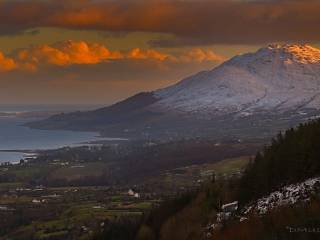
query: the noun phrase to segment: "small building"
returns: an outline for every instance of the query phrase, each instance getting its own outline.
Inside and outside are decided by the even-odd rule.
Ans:
[[[140,198],[140,194],[139,193],[135,193],[134,196],[136,198]]]
[[[238,201],[235,201],[230,203],[222,205],[223,206],[221,208],[223,212],[234,212],[238,210]]]
[[[132,189],[129,189],[128,191],[128,195],[135,198],[140,198],[140,194],[136,192]]]
[[[232,216],[234,212],[238,210],[238,201],[233,201],[235,202],[228,203],[221,206],[221,213],[220,211],[217,215],[217,222],[220,223],[227,220]]]
[[[33,198],[32,203],[38,204],[41,203],[41,200],[35,199],[34,200]]]
[[[131,189],[128,190],[128,195],[130,196],[134,196],[135,192]]]

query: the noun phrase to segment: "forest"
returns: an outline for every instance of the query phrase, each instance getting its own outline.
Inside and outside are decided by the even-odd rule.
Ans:
[[[141,240],[194,239],[223,239],[227,240],[236,239],[248,240],[253,239],[318,239],[320,222],[320,197],[318,192],[307,202],[300,202],[292,206],[283,206],[273,210],[262,216],[252,215],[247,221],[243,222],[232,220],[226,221],[221,228],[206,238],[204,227],[216,215],[222,202],[239,200],[240,209],[247,204],[256,200],[285,185],[301,182],[312,177],[318,177],[320,173],[320,120],[313,120],[279,134],[252,159],[243,172],[241,178],[231,178],[208,182],[202,186],[201,190],[163,202],[159,207],[153,210],[138,222],[132,223],[121,222],[117,229],[124,235],[115,235],[114,229],[106,229],[95,239],[132,239]],[[131,231],[124,231],[124,229],[131,229]]]

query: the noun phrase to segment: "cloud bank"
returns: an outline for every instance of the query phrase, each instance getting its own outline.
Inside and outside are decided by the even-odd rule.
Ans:
[[[191,74],[212,68],[224,59],[212,51],[195,48],[175,53],[167,53],[153,49],[142,49],[136,48],[123,51],[116,51],[108,49],[105,45],[83,41],[64,41],[59,43],[37,45],[15,51],[9,54],[0,53],[0,102],[5,103],[68,103],[77,103],[81,102],[94,103],[110,103],[138,92],[152,90],[169,85]]]
[[[40,69],[45,68],[52,66],[61,67],[66,67],[74,65],[93,65],[102,63],[107,64],[113,61],[126,61],[126,65],[131,61],[142,61],[145,63],[150,61],[156,64],[165,64],[162,66],[168,66],[172,64],[200,63],[205,62],[221,62],[224,58],[216,54],[210,50],[203,50],[199,48],[195,48],[175,55],[161,52],[153,49],[148,49],[144,50],[137,48],[132,49],[128,51],[112,51],[102,44],[94,43],[90,43],[83,41],[70,41],[59,42],[51,45],[46,44],[33,46],[29,48],[17,50],[9,56],[6,56],[0,51],[0,72],[10,72],[15,70],[19,70],[32,72],[36,72]]]
[[[193,0],[185,1],[174,0],[146,1],[130,1],[76,0],[57,1],[51,0],[44,1],[34,0],[25,1],[9,0],[0,1],[0,34],[16,34],[27,29],[39,27],[57,27],[70,29],[103,30],[117,32],[136,32],[134,31],[169,33],[174,35],[175,39],[162,39],[151,41],[150,45],[170,47],[168,46],[192,45],[222,43],[242,43],[246,44],[279,41],[320,41],[320,31],[317,31],[320,21],[320,2],[316,0],[244,1]]]

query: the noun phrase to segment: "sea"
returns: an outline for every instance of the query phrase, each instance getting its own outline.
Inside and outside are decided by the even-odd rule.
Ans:
[[[56,130],[43,130],[33,129],[23,126],[24,124],[35,120],[40,120],[37,118],[29,117],[31,118],[11,117],[4,116],[0,118],[0,150],[9,150],[7,151],[0,151],[0,163],[7,162],[15,163],[16,162],[23,158],[25,150],[39,150],[54,149],[67,146],[78,146],[87,144],[90,142],[100,140],[116,140],[112,138],[101,138],[98,133],[92,132],[80,132]],[[82,110],[88,110],[96,108],[100,106],[92,105],[34,105],[30,106],[8,105],[0,105],[0,113],[26,112],[45,111],[55,111],[68,112]]]

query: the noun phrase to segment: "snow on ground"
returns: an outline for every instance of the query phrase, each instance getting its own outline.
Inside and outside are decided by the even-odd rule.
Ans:
[[[264,214],[274,208],[287,205],[292,205],[298,202],[302,201],[306,201],[310,200],[310,196],[320,189],[320,177],[316,178],[312,178],[300,183],[286,186],[277,191],[271,193],[269,196],[259,199],[254,203],[246,207],[243,212],[245,216],[251,214],[251,213]]]
[[[247,221],[251,214],[265,215],[269,211],[273,209],[281,206],[285,206],[292,205],[299,202],[305,202],[309,201],[312,194],[319,193],[320,189],[320,177],[315,178],[311,178],[301,183],[293,184],[283,187],[277,191],[270,193],[268,196],[261,198],[240,210],[241,214],[237,213],[238,205],[238,201],[223,205],[221,212],[217,213],[216,217],[213,221],[208,223],[204,228],[204,239],[211,239],[213,232],[222,227],[223,222],[232,219],[236,219],[240,222]],[[231,205],[234,208],[230,208]]]

